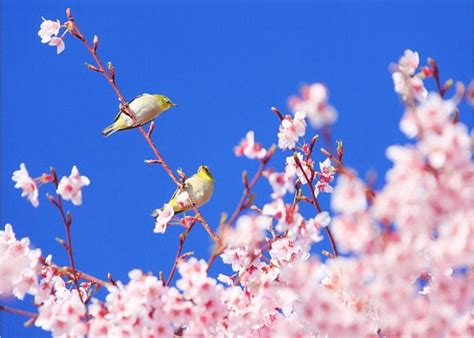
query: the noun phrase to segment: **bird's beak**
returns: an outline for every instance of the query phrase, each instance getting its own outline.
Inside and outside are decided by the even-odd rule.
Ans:
[[[178,106],[178,105],[172,102],[170,105],[172,106],[170,107],[174,107]]]

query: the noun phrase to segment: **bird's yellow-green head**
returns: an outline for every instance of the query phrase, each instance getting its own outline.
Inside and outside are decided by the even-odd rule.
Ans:
[[[169,109],[169,108],[177,106],[177,105],[170,100],[167,96],[156,94],[155,97],[159,106],[163,108],[161,109],[164,111]]]
[[[211,172],[207,166],[203,165],[201,165],[198,169],[198,170],[197,174],[201,177],[212,181],[214,180],[214,178]]]

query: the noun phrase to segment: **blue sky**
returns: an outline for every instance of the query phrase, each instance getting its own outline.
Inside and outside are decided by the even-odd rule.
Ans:
[[[1,61],[1,223],[12,223],[18,237],[29,236],[33,244],[62,264],[67,264],[67,254],[53,239],[65,235],[57,212],[44,196],[52,187],[44,187],[40,192],[40,207],[35,209],[14,189],[11,174],[24,161],[32,176],[39,176],[53,165],[61,175],[68,175],[74,164],[93,181],[84,191],[82,207],[66,203],[73,216],[73,239],[76,262],[79,269],[104,278],[109,271],[117,279],[127,280],[128,271],[135,268],[168,274],[176,252],[179,230],[170,228],[164,236],[154,234],[149,211],[165,203],[175,188],[161,167],[143,164],[153,155],[138,131],[118,133],[105,140],[100,132],[115,116],[118,102],[110,87],[99,74],[88,71],[82,64],[91,61],[83,46],[68,36],[64,53],[58,56],[53,48],[41,44],[37,34],[42,17],[65,20],[64,9],[70,5],[83,33],[90,38],[96,33],[100,38],[99,54],[104,61],[111,60],[116,68],[118,85],[128,99],[146,91],[166,94],[180,105],[158,119],[153,139],[172,168],[182,167],[189,175],[203,162],[210,167],[216,179],[214,198],[201,209],[206,219],[215,227],[222,212],[232,213],[242,191],[240,180],[242,170],[255,171],[257,163],[233,156],[233,148],[250,128],[255,131],[257,138],[265,147],[275,143],[278,124],[269,107],[276,106],[285,113],[287,96],[297,93],[301,84],[321,81],[330,88],[330,101],[339,112],[339,119],[333,130],[334,138],[344,140],[346,162],[364,176],[371,170],[377,171],[379,187],[390,164],[383,152],[388,145],[407,142],[397,128],[403,108],[393,89],[388,65],[397,61],[405,48],[417,50],[424,62],[429,55],[438,61],[443,79],[448,77],[468,83],[472,76],[472,2],[468,1],[258,1],[254,2],[182,1],[71,1],[6,0],[2,2],[1,33],[2,52]],[[36,328],[23,329],[23,317],[0,313],[0,334],[6,337],[49,336]],[[211,242],[203,230],[196,226],[187,240],[185,251],[194,251],[197,257],[208,258]],[[270,193],[268,182],[262,181],[257,187],[257,205],[267,201]],[[473,112],[463,105],[460,119],[472,128]],[[31,298],[24,302],[0,301],[12,306],[32,310]],[[271,162],[281,171],[284,155],[280,154]],[[329,249],[326,240],[317,249]],[[322,205],[327,206],[327,196],[323,196]]]

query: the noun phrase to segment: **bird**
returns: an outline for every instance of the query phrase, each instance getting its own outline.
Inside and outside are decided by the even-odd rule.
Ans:
[[[102,133],[106,137],[117,131],[129,129],[144,125],[148,123],[170,108],[177,106],[166,96],[158,94],[149,94],[145,93],[138,96],[128,103],[129,107],[134,113],[137,120],[136,124],[123,110],[123,105],[119,106],[120,111],[116,116],[113,123],[104,129]]]
[[[193,208],[193,207],[189,199],[193,202],[196,207],[200,207],[209,201],[214,191],[214,178],[211,172],[207,166],[201,165],[195,174],[185,180],[184,184],[185,190],[189,195],[189,197],[178,187],[168,202],[173,209],[175,214],[187,211]],[[159,214],[160,209],[155,209],[151,214],[151,216],[156,218]]]

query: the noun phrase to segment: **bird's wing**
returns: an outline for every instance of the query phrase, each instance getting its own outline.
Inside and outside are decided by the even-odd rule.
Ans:
[[[114,121],[118,121],[117,120],[122,113],[122,109],[123,105],[121,104],[119,104],[119,111],[116,116],[115,115]],[[129,107],[131,103],[141,97],[145,95],[150,95],[145,93],[143,94],[139,95],[135,97],[135,98],[128,102],[127,101],[128,105]]]

